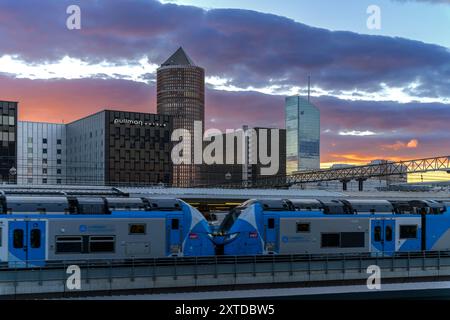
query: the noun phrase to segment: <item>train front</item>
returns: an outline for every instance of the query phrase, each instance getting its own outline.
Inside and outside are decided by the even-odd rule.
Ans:
[[[212,229],[203,215],[195,208],[183,201],[179,199],[184,215],[184,224],[187,228],[183,233],[183,256],[215,256],[215,245],[213,240]]]
[[[215,237],[216,246],[218,251],[222,251],[223,255],[253,255],[262,254],[264,245],[260,234],[260,230],[263,230],[262,219],[261,219],[263,212],[260,203],[255,200],[250,200],[231,210],[222,223],[220,229],[220,235]]]

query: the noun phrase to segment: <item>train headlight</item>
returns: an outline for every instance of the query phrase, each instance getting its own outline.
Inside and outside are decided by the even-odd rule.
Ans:
[[[194,240],[198,239],[199,238],[198,234],[194,233],[190,233],[189,235],[189,239]]]
[[[239,233],[232,233],[234,234],[230,234],[228,237],[229,240],[233,240],[237,237]]]

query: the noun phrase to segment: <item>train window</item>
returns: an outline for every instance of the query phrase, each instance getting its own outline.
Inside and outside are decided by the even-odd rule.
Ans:
[[[30,240],[31,248],[40,248],[41,246],[41,230],[37,229],[32,229],[30,233]]]
[[[13,247],[17,249],[23,248],[24,244],[24,231],[21,229],[15,229],[13,232]]]
[[[295,232],[300,233],[305,233],[310,232],[310,223],[297,223],[296,227],[297,231]]]
[[[324,248],[336,248],[340,247],[340,234],[338,233],[322,233],[321,236],[321,247]]]
[[[363,232],[344,232],[342,233],[341,234],[341,247],[344,248],[357,248],[364,247],[365,245],[365,233]]]
[[[385,231],[385,240],[388,241],[392,241],[392,227],[390,226],[386,226]]]
[[[275,227],[275,219],[273,218],[269,218],[268,221],[268,229],[274,229]]]
[[[417,238],[417,232],[418,226],[416,225],[401,225],[400,228],[400,239],[413,239]]]
[[[59,236],[57,237],[56,238],[56,249],[55,253],[57,254],[64,253],[82,253],[82,237],[80,236]]]
[[[381,228],[380,226],[376,226],[374,229],[374,241],[376,242],[380,242],[381,240]]]
[[[115,241],[114,236],[91,236],[89,239],[89,252],[104,252],[102,253],[114,252],[115,248]]]
[[[131,235],[135,235],[140,234],[145,235],[146,233],[146,225],[144,224],[130,224],[129,227],[129,234]]]
[[[174,230],[178,230],[179,228],[179,219],[172,219],[171,222],[171,229]]]

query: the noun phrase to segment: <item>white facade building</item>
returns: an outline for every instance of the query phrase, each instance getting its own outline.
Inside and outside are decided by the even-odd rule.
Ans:
[[[17,137],[17,184],[66,184],[66,126],[63,124],[18,121]]]

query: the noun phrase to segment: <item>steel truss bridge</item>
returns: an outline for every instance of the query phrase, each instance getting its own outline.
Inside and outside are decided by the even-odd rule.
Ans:
[[[359,182],[359,190],[362,191],[363,187],[363,182],[369,178],[383,177],[437,171],[446,171],[450,174],[450,156],[437,157],[411,160],[392,162],[388,161],[380,164],[374,164],[332,169],[326,169],[310,171],[304,171],[292,174],[285,177],[281,176],[259,178],[250,186],[253,188],[263,188],[286,187],[298,184],[331,181],[341,181],[343,184],[343,190],[346,191],[348,182],[355,180]],[[223,187],[243,188],[243,184],[225,184]]]

